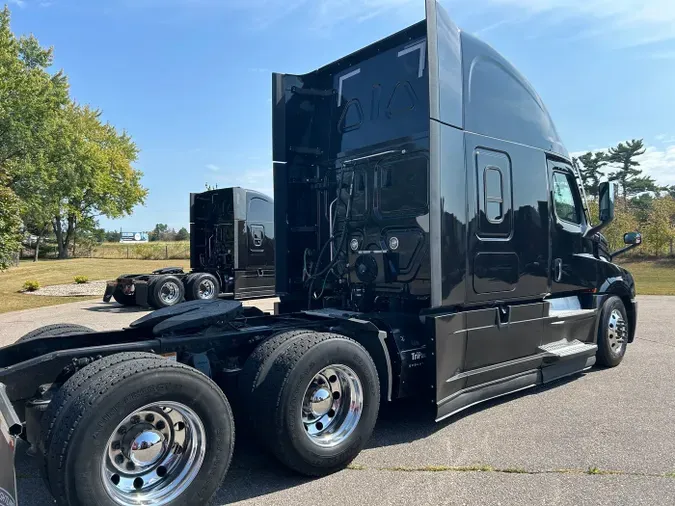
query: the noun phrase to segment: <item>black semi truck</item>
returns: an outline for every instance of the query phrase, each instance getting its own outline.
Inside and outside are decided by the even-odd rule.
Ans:
[[[635,337],[637,314],[633,276],[614,262],[599,231],[613,219],[614,191],[604,183],[599,194],[600,219],[590,218],[574,167],[540,98],[518,71],[486,43],[458,30],[435,0],[427,0],[427,19],[307,75],[273,75],[274,170],[277,310],[273,316],[228,300],[193,301],[152,312],[123,330],[100,332],[65,326],[42,328],[0,351],[0,406],[7,439],[0,439],[5,492],[13,489],[10,440],[25,439],[43,461],[46,480],[58,505],[204,505],[218,488],[229,467],[235,440],[231,398],[239,419],[261,445],[291,469],[308,476],[321,476],[343,469],[361,451],[371,435],[382,404],[411,396],[422,401],[437,421],[477,403],[597,367],[617,367]],[[638,233],[627,233],[627,249],[641,242]]]
[[[108,303],[112,298],[120,304],[147,306],[157,309],[171,306],[186,300],[212,300],[222,294],[231,296],[237,300],[274,296],[274,215],[273,200],[268,196],[255,191],[238,187],[234,187],[190,194],[190,246],[191,272],[186,272],[180,267],[169,267],[157,270],[149,274],[126,274],[108,282],[103,300]]]

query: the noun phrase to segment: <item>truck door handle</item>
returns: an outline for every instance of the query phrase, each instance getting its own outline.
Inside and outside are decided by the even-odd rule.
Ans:
[[[554,279],[556,282],[560,282],[562,278],[562,259],[558,258],[554,260]]]

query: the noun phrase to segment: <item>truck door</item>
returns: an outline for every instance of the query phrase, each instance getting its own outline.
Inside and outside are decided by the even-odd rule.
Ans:
[[[247,198],[247,217],[248,263],[249,268],[270,268],[273,264],[273,259],[272,242],[274,233],[273,228],[273,204],[255,194],[249,192]]]
[[[235,274],[235,296],[239,298],[246,298],[258,296],[268,296],[274,293],[274,208],[272,199],[258,192],[246,191],[246,221],[239,223],[242,238],[245,243],[239,246],[240,255],[238,268]]]
[[[543,328],[544,297],[548,290],[549,240],[547,196],[548,192],[546,154],[541,150],[466,133],[465,138],[468,205],[467,256],[470,281],[467,285],[467,301],[477,308],[467,315],[464,375],[468,376],[468,386],[493,379],[491,375],[503,373],[497,365],[523,359],[523,371],[532,366],[525,358],[537,354]],[[521,372],[516,369],[509,369],[510,373]]]
[[[551,226],[552,264],[550,269],[551,287],[551,293],[558,294],[592,287],[595,280],[595,272],[585,272],[591,266],[596,265],[592,262],[583,262],[583,256],[592,253],[585,251],[587,242],[583,238],[583,232],[587,226],[586,219],[578,186],[572,169],[568,164],[554,160],[548,160],[551,202]]]

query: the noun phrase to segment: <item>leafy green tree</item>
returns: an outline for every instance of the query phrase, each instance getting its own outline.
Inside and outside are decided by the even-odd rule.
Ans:
[[[44,132],[49,128],[53,117],[68,100],[68,83],[63,73],[48,74],[47,69],[52,65],[52,49],[42,49],[34,36],[17,39],[10,30],[10,11],[6,6],[0,13],[0,173],[7,173],[7,163],[33,152],[44,144]]]
[[[624,247],[623,237],[626,232],[633,231],[640,231],[640,226],[632,210],[617,206],[615,210],[614,220],[601,232],[605,237],[609,244],[610,251],[615,251]],[[589,211],[594,223],[599,223],[599,208],[597,199],[589,202]]]
[[[9,10],[6,6],[0,13],[0,184],[2,192],[0,199],[0,211],[2,215],[0,222],[0,265],[7,266],[7,252],[17,251],[16,238],[21,222],[21,211],[30,213],[33,203],[21,203],[14,187],[13,170],[19,166],[25,166],[25,157],[38,151],[45,145],[46,134],[59,110],[68,101],[68,86],[64,75],[60,72],[49,74],[46,69],[52,65],[52,49],[42,49],[34,36],[17,39],[11,31]],[[31,226],[38,220],[31,216],[23,216]]]
[[[185,227],[183,227],[176,233],[175,240],[178,241],[185,241],[189,240],[190,236],[189,232],[188,231]]]
[[[660,198],[654,200],[651,213],[644,229],[645,241],[648,250],[657,256],[663,253],[667,245],[671,243],[675,237],[675,199],[669,196]]]
[[[116,243],[120,242],[121,238],[121,232],[114,230],[112,231],[106,231],[105,234],[105,239],[104,237],[105,242],[112,242]]]
[[[20,215],[21,205],[19,200],[13,191],[0,183],[0,270],[4,270],[10,265],[13,258],[19,251],[21,243],[21,224]]]
[[[617,181],[621,191],[624,207],[627,207],[629,198],[637,194],[647,191],[657,191],[658,189],[653,178],[646,176],[642,176],[642,171],[639,167],[639,162],[635,159],[645,153],[644,143],[642,139],[618,143],[616,147],[610,148],[607,157],[607,161],[617,169],[609,175],[611,181]]]
[[[131,213],[135,205],[143,203],[147,192],[140,184],[141,172],[133,167],[138,151],[130,136],[101,121],[99,111],[72,103],[69,97],[67,80],[61,71],[51,75],[48,70],[52,63],[52,50],[42,48],[34,36],[17,38],[11,33],[9,11],[6,6],[0,14],[0,175],[23,202],[23,219],[29,230],[40,237],[44,235],[46,215],[55,234],[60,258],[67,258],[69,243],[74,242],[78,223],[88,226],[98,216],[118,218]]]
[[[607,154],[601,151],[599,152],[588,152],[573,160],[577,166],[582,177],[586,193],[590,196],[597,196],[602,175],[601,169],[607,165]]]
[[[645,193],[633,198],[630,202],[630,208],[633,212],[636,218],[641,225],[646,224],[649,220],[652,210],[654,199],[653,195],[650,193]]]
[[[117,218],[131,214],[135,206],[144,202],[147,192],[140,182],[142,174],[132,166],[139,151],[127,133],[119,133],[111,124],[103,124],[100,120],[100,112],[89,107],[72,104],[65,107],[55,134],[51,152],[58,171],[58,177],[51,192],[58,200],[58,209],[52,220],[53,228],[58,244],[59,258],[67,258],[68,246],[75,233],[76,224],[102,215],[111,218]]]
[[[164,240],[164,238],[168,230],[168,224],[156,224],[153,230],[149,234],[149,241],[153,242],[158,241]]]

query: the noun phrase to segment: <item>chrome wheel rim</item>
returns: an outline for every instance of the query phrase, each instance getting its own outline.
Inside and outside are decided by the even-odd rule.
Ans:
[[[163,303],[167,305],[173,304],[177,302],[180,296],[180,288],[176,283],[172,281],[168,281],[163,284],[160,290],[160,297]]]
[[[363,413],[364,400],[362,383],[356,373],[350,368],[344,365],[330,365],[314,376],[307,388],[304,395],[301,415],[306,434],[313,443],[322,447],[334,447],[346,440],[355,430]]]
[[[204,279],[200,281],[198,288],[198,297],[201,299],[212,299],[215,295],[215,285],[212,280],[208,279]]]
[[[118,425],[108,441],[107,450],[103,456],[101,471],[104,488],[112,500],[121,506],[160,505],[168,504],[183,494],[199,473],[204,461],[206,449],[206,433],[203,423],[193,410],[182,404],[168,401],[146,405],[130,414]]]
[[[613,309],[610,314],[607,329],[607,339],[610,349],[615,355],[619,355],[626,343],[627,332],[626,323],[621,312],[617,309]]]

